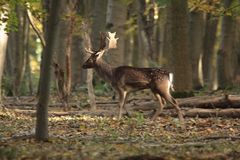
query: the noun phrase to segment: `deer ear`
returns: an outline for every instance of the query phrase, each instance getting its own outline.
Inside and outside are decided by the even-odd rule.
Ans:
[[[104,52],[104,50],[100,51],[96,53],[97,59],[98,60],[103,56]]]

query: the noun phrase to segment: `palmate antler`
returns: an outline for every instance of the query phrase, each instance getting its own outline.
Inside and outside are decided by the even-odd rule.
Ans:
[[[112,33],[110,32],[109,31],[107,35],[104,33],[100,33],[100,43],[99,48],[98,50],[94,50],[89,48],[85,48],[85,50],[87,53],[94,54],[101,54],[101,57],[107,50],[117,48],[117,41],[119,38],[114,37],[116,36],[116,32]],[[108,43],[106,42],[108,39]]]
[[[117,48],[117,40],[120,38],[115,38],[116,34],[116,32],[113,33],[109,32],[108,33],[108,37],[107,38],[109,42],[108,45],[108,49]]]

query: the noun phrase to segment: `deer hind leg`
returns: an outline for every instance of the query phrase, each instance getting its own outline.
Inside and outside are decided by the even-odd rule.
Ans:
[[[122,115],[122,109],[124,108],[126,111],[128,115],[129,115],[129,114],[125,107],[125,104],[127,96],[127,91],[119,90],[119,114],[118,118],[121,119]]]
[[[155,93],[154,94],[157,99],[159,103],[159,106],[152,117],[151,120],[155,120],[159,115],[162,111],[163,110],[165,101],[164,100],[160,95],[161,94]]]
[[[171,104],[172,104],[178,115],[178,116],[180,123],[184,123],[184,120],[182,112],[176,100],[169,94],[164,94],[163,97],[167,101]]]

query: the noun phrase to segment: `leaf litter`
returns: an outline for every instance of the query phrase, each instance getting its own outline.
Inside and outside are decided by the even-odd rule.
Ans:
[[[105,159],[162,159],[170,160],[179,159],[237,159],[240,155],[240,119],[214,117],[210,118],[185,118],[185,129],[181,129],[178,119],[165,115],[159,117],[156,121],[152,121],[148,118],[145,118],[142,113],[137,112],[133,114],[131,118],[125,117],[119,120],[115,117],[105,116],[95,116],[86,114],[54,116],[49,117],[49,142],[39,142],[34,139],[35,125],[36,118],[28,114],[18,113],[13,110],[9,109],[6,111],[0,111],[0,159],[82,159],[86,160]]]

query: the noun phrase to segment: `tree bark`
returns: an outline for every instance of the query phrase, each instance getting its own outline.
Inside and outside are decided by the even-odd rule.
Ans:
[[[202,63],[203,77],[204,85],[213,90],[217,89],[217,77],[216,72],[217,74],[216,65],[216,54],[214,50],[214,48],[216,40],[217,26],[218,26],[219,18],[214,18],[209,12],[206,16],[205,25],[205,29],[203,41],[203,52]]]
[[[201,60],[203,51],[203,35],[204,21],[203,13],[197,11],[193,11],[191,12],[190,13],[190,40],[191,44],[190,46],[190,50],[192,61],[192,69],[193,85],[193,89],[200,89],[203,87],[202,70],[201,66],[202,66]]]
[[[83,38],[81,34],[80,35],[81,31],[82,33],[81,28],[79,23],[79,27],[75,27],[74,30],[72,48],[72,87],[77,90],[78,88],[79,90],[79,86],[85,84],[86,80],[86,70],[82,69],[82,67],[81,66],[84,60],[83,58],[84,50],[82,43],[83,43]],[[87,8],[85,2],[86,1],[77,1],[76,4],[76,18],[81,17],[89,17],[85,15],[85,13]],[[87,2],[89,2],[88,0]]]
[[[237,36],[235,36],[234,47],[234,63],[233,63],[235,71],[234,74],[234,80],[233,82],[235,86],[240,85],[240,69],[239,71],[240,65],[240,46],[239,48],[240,40],[240,29],[238,28],[236,28],[236,30],[234,34]],[[240,25],[240,21],[238,18],[236,21],[236,26],[239,26]]]
[[[87,72],[87,81],[88,95],[91,108],[91,110],[96,110],[96,103],[94,90],[93,85],[93,71],[92,69],[88,69]],[[85,30],[84,37],[84,45],[83,43],[84,48],[92,48],[91,45],[92,47],[91,43],[91,40],[89,36],[88,30],[87,30],[86,26],[84,26]],[[86,53],[84,56],[85,58],[83,59],[87,59],[88,57],[88,56]]]
[[[140,62],[141,51],[138,49],[140,49],[139,44],[137,31],[134,31],[133,36],[133,47],[132,62],[133,66],[138,67],[140,67],[141,66],[139,60]]]
[[[192,66],[190,62],[189,41],[189,24],[187,8],[187,1],[185,0],[172,0],[168,3],[167,8],[167,22],[165,32],[165,38],[166,42],[164,42],[165,48],[166,53],[168,58],[168,66],[173,73],[175,78],[174,79],[175,89],[178,91],[188,91],[192,89]]]
[[[141,60],[138,61],[138,66],[144,67],[148,67],[149,65],[149,56],[148,58],[149,50],[149,46],[146,34],[144,30],[145,25],[144,23],[142,15],[143,16],[145,15],[146,3],[144,0],[139,0],[141,1],[136,1],[137,11],[137,23],[138,27],[137,27],[138,45],[139,49],[138,50],[139,52],[137,53],[135,53],[139,55],[139,57],[142,57]]]
[[[117,33],[117,37],[119,38],[118,42],[118,46],[116,50],[110,51],[112,52],[108,54],[107,59],[111,65],[116,66],[122,65],[125,64],[124,59],[124,48],[125,26],[127,15],[127,8],[126,4],[123,3],[125,2],[113,0],[108,0],[106,20],[107,26],[106,25],[107,30],[109,30]]]
[[[106,12],[102,12],[107,10],[107,0],[100,0],[102,1],[97,0],[93,0],[94,8],[88,12],[92,12],[93,17],[92,19],[91,32],[90,37],[91,35],[91,41],[93,49],[96,50],[98,49],[100,40],[99,37],[100,32],[102,32],[106,30]]]
[[[18,17],[18,31],[14,34],[15,36],[16,44],[15,42],[16,48],[15,56],[14,71],[14,75],[13,88],[13,92],[14,96],[19,96],[19,92],[22,84],[22,80],[24,75],[25,70],[26,58],[24,44],[26,38],[25,31],[25,30],[28,24],[27,25],[26,10],[22,7],[24,6],[17,5],[16,8],[16,13]]]
[[[139,0],[138,3],[138,19],[139,35],[143,45],[144,51],[147,55],[148,63],[152,63],[157,60],[155,59],[157,58],[156,55],[154,45],[154,34],[155,22],[154,18],[155,10],[154,6],[155,4],[154,0],[150,0],[148,3],[144,0]]]
[[[233,49],[234,31],[234,16],[224,15],[222,20],[221,33],[221,38],[220,47],[218,51],[218,87],[221,88],[225,88],[231,86],[233,81],[233,74],[234,72],[232,64],[233,62]],[[225,8],[229,8],[231,6],[232,0],[225,0],[224,2],[224,6]]]
[[[48,23],[46,33],[47,33],[46,46],[43,51],[42,68],[43,66],[42,71],[40,77],[40,82],[39,99],[37,107],[36,132],[36,139],[43,141],[46,141],[48,138],[48,107],[50,91],[51,73],[51,67],[52,59],[54,51],[56,38],[56,27],[58,24],[59,18],[60,4],[61,4],[59,0],[52,0],[50,13],[48,17],[47,22]]]

